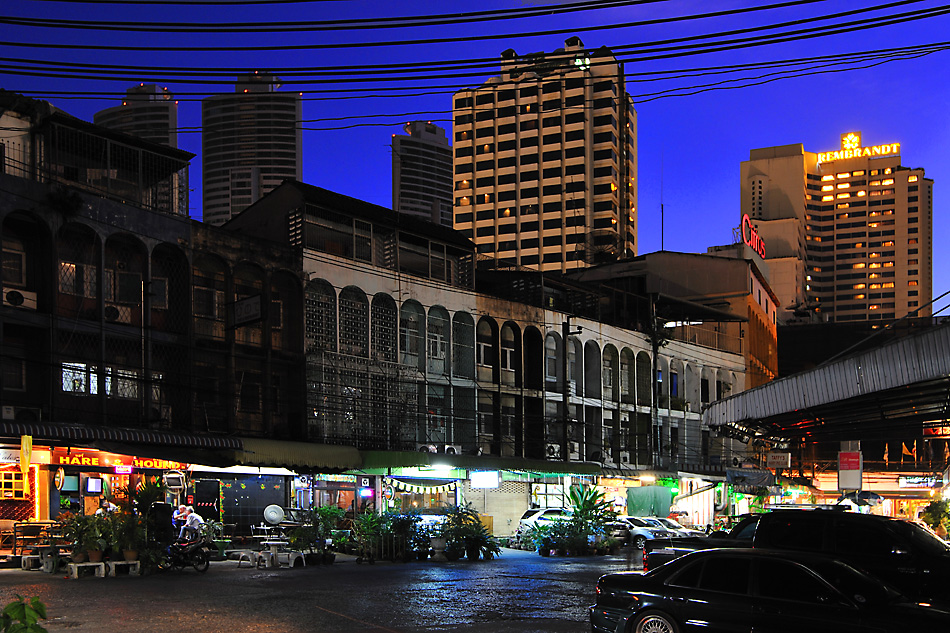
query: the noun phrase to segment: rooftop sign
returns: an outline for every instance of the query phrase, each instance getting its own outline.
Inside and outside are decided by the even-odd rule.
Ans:
[[[832,152],[818,153],[818,162],[820,163],[845,159],[867,157],[875,157],[892,155],[896,155],[900,153],[900,143],[896,143],[867,147],[862,147],[861,142],[861,132],[850,132],[841,135],[841,150]]]

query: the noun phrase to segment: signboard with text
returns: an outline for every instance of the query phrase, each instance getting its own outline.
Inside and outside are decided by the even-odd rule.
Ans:
[[[838,490],[862,490],[863,472],[863,457],[860,451],[843,452],[838,452]]]

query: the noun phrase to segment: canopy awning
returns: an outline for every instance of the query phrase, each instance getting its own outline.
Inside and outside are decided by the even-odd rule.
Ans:
[[[333,445],[254,438],[241,438],[243,449],[234,451],[234,461],[237,465],[282,467],[297,471],[341,472],[360,468],[363,464],[360,453],[355,447],[342,445]]]
[[[442,465],[468,470],[499,470],[545,474],[597,475],[601,473],[601,464],[590,462],[573,462],[553,461],[494,456],[454,455],[407,451],[363,451],[363,468],[370,469],[376,468],[423,467]]]
[[[73,424],[63,424],[36,422],[4,421],[0,423],[0,437],[18,437],[22,435],[32,435],[35,441],[47,441],[59,444],[93,444],[97,442],[113,442],[117,443],[168,446],[193,449],[241,449],[241,440],[231,437],[207,435],[198,435],[142,429],[134,429]]]

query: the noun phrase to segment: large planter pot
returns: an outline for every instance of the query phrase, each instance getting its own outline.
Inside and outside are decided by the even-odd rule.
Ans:
[[[103,550],[88,550],[87,553],[89,562],[97,563],[102,562],[103,558]]]
[[[447,562],[448,560],[445,551],[447,544],[447,539],[443,537],[432,537],[430,540],[430,545],[433,551],[432,558],[433,562]]]
[[[81,563],[86,562],[87,558],[87,554],[85,551],[77,550],[73,550],[71,556],[72,562],[77,563]]]
[[[138,556],[139,554],[137,550],[130,550],[126,549],[128,550],[123,550],[123,556],[124,560],[128,562],[132,562],[138,560]]]

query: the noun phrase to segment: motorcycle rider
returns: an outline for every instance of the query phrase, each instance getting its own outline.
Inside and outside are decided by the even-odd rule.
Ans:
[[[191,540],[195,539],[199,536],[200,530],[200,526],[205,522],[203,518],[197,514],[192,506],[187,506],[185,510],[184,523],[180,531],[179,538]]]

